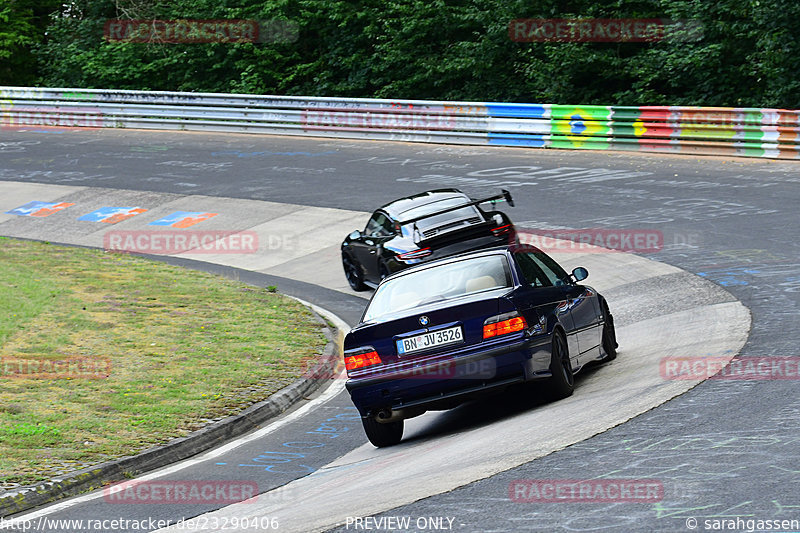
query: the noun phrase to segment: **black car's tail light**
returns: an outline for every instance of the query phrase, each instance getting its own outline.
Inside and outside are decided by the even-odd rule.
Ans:
[[[513,224],[508,224],[500,226],[499,226],[495,228],[491,229],[493,235],[498,236],[506,235],[510,233],[512,229]]]
[[[399,254],[398,253],[398,258],[404,261],[424,258],[432,254],[432,250],[429,248],[423,248]]]
[[[349,374],[350,371],[382,363],[379,355],[375,349],[371,347],[365,347],[345,353],[345,367]]]
[[[513,312],[495,316],[488,319],[484,322],[483,331],[483,338],[486,339],[493,337],[521,331],[527,328],[527,324],[524,318],[517,313]]]

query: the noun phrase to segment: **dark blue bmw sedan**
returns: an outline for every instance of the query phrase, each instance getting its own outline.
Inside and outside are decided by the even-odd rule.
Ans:
[[[346,386],[362,418],[363,425],[370,442],[379,447],[397,444],[402,438],[404,420],[431,410],[448,409],[479,395],[525,381],[540,380],[554,400],[573,394],[573,375],[589,361],[614,359],[617,346],[612,316],[605,299],[589,286],[578,284],[589,275],[581,266],[568,275],[554,260],[540,250],[529,246],[510,246],[459,255],[420,265],[390,276],[378,286],[359,323],[344,339],[344,355],[348,378]]]

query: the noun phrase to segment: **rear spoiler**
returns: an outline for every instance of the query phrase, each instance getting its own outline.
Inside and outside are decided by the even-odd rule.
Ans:
[[[400,224],[404,225],[406,224],[415,223],[421,220],[449,212],[458,210],[470,206],[488,202],[493,202],[504,201],[508,203],[510,207],[514,207],[514,203],[511,195],[509,191],[501,188],[502,193],[494,196],[478,200],[471,201],[460,205],[447,208],[431,213],[406,220],[400,221]]]

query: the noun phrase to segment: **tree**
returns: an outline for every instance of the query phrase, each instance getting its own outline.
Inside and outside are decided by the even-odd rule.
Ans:
[[[800,13],[800,4],[794,0],[541,0],[275,0],[72,0],[51,19],[44,42],[33,30],[42,19],[18,6],[37,4],[34,0],[17,0],[0,11],[17,16],[0,33],[0,54],[13,48],[35,51],[43,85],[127,89],[230,92],[270,94],[613,105],[690,105],[800,108],[800,50],[791,25]],[[664,18],[689,20],[703,28],[701,38],[685,41],[670,39],[654,42],[515,42],[508,34],[509,21],[527,18]],[[270,24],[283,23],[297,28],[296,38],[265,42],[179,44],[118,42],[104,38],[103,29],[108,19],[254,19]],[[16,71],[34,62],[19,59]]]
[[[36,61],[32,52],[33,46],[42,41],[51,15],[59,10],[60,2],[48,0],[0,0],[0,85],[31,85],[35,83],[37,78]]]

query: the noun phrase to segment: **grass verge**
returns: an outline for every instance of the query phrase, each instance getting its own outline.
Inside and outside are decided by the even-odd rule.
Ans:
[[[0,488],[26,485],[118,457],[130,455],[181,436],[261,400],[297,379],[318,357],[326,343],[321,327],[303,305],[278,294],[220,277],[123,254],[0,238]]]

